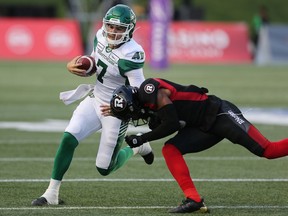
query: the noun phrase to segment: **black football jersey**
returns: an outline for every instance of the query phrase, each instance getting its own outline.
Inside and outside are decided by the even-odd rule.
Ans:
[[[186,86],[175,83],[164,79],[156,78],[149,78],[144,81],[139,88],[139,97],[141,102],[143,106],[155,111],[157,106],[157,95],[158,89],[162,88],[169,89],[171,92],[170,99],[175,107],[176,108],[179,120],[185,121],[187,126],[205,126],[206,122],[205,116],[209,107],[209,96],[205,93],[209,93],[207,89],[198,87],[194,85],[190,85]]]

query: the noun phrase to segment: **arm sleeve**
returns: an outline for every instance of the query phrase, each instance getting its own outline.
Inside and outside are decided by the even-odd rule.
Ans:
[[[93,48],[90,55],[94,57],[95,58],[96,57],[96,53],[94,52],[96,52],[96,48],[98,43],[98,37],[101,33],[102,35],[102,31],[100,28],[96,33],[94,37],[93,44]]]
[[[159,117],[161,121],[161,124],[157,127],[151,131],[141,135],[142,138],[144,142],[160,139],[170,135],[180,129],[180,125],[178,116],[175,108],[173,104],[169,104],[164,106],[159,110],[157,112]]]
[[[131,86],[139,87],[141,84],[145,79],[143,73],[143,69],[141,68],[139,69],[135,69],[130,71],[124,74],[128,77],[129,83]]]

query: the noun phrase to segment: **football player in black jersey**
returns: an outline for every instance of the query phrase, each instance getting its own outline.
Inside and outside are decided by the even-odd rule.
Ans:
[[[166,141],[162,151],[164,157],[168,168],[182,190],[186,198],[180,206],[170,210],[171,213],[201,212],[205,213],[209,211],[196,189],[190,176],[189,170],[183,157],[184,154],[198,152],[208,149],[218,143],[225,138],[229,140],[233,143],[241,145],[257,156],[272,159],[282,157],[288,155],[288,139],[273,142],[264,137],[242,114],[240,110],[235,105],[228,101],[221,99],[214,95],[208,95],[208,90],[193,85],[185,86],[166,80],[158,78],[149,78],[144,81],[139,88],[128,86],[123,86],[115,90],[110,103],[111,111],[113,115],[125,121],[142,119],[147,120],[151,131],[140,135],[128,135],[125,139],[129,146],[133,148],[139,146],[148,141],[160,139],[177,132],[175,136]]]

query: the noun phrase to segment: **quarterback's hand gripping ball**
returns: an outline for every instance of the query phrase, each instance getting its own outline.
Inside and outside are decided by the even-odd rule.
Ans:
[[[81,56],[77,59],[76,63],[78,64],[78,63],[82,64],[77,68],[85,70],[85,74],[84,72],[83,77],[87,77],[91,76],[96,73],[96,65],[95,60],[92,56],[85,55]]]

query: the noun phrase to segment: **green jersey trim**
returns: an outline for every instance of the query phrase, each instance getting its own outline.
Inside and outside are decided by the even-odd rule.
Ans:
[[[119,59],[118,63],[118,67],[121,75],[124,76],[125,73],[132,70],[137,69],[143,68],[144,64],[144,62],[135,62],[123,59]]]
[[[94,39],[94,46],[93,49],[95,53],[96,49],[98,42],[97,36],[95,36]]]

